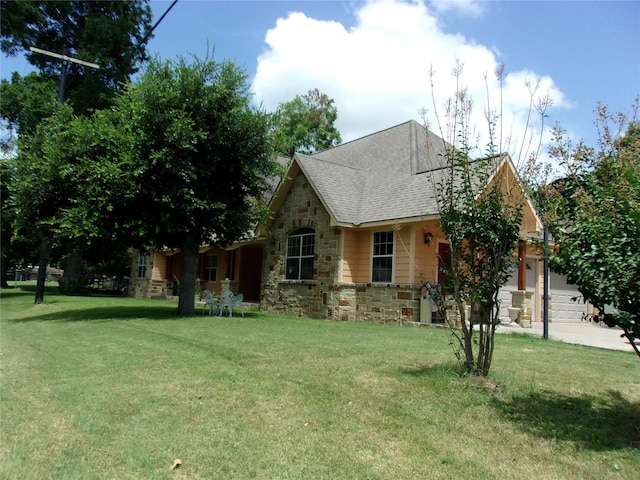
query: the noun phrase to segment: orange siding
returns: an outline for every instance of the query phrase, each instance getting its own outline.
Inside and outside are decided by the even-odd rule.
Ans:
[[[438,273],[438,266],[437,249],[438,241],[444,241],[444,236],[434,222],[418,226],[415,235],[415,260],[414,283],[418,283],[427,281],[433,284],[437,283]],[[433,235],[429,245],[424,244],[424,235],[426,231]]]
[[[436,222],[403,225],[395,231],[394,274],[393,283],[402,284],[417,284],[423,281],[437,283],[438,273],[438,263],[437,250],[438,242],[445,241],[444,236],[438,227]],[[371,247],[373,231],[383,231],[378,228],[374,230],[343,229],[343,242],[342,276],[340,281],[344,282],[365,283],[371,282]],[[430,232],[433,236],[428,246],[424,242],[424,232]],[[390,225],[383,230],[390,230],[394,227]]]
[[[166,280],[167,262],[167,258],[166,253],[157,251],[153,253],[150,257],[152,271],[151,280]]]
[[[395,246],[394,265],[394,276],[392,280],[393,283],[412,283],[412,273],[413,257],[412,250],[414,250],[411,240],[411,226],[404,226],[396,231],[394,237]]]
[[[345,229],[343,231],[343,247],[341,265],[340,267],[341,275],[340,281],[345,282],[353,282],[355,277],[357,276],[357,266],[355,260],[357,249],[357,236],[353,230]]]
[[[215,282],[206,282],[205,288],[213,292],[217,293],[221,292],[221,281],[225,279],[227,271],[227,253],[225,250],[218,248],[214,248],[205,251],[201,256],[198,267],[199,269],[199,278],[204,279],[205,277],[205,261],[204,257],[208,255],[216,255],[218,258],[216,280]]]
[[[371,281],[371,250],[372,248],[371,243],[372,239],[370,231],[357,231],[358,246],[355,257],[355,263],[357,266],[357,274],[354,278],[354,282],[366,283]]]
[[[524,193],[520,185],[516,180],[514,173],[508,163],[504,163],[490,183],[492,185],[499,181],[503,192],[509,197],[509,201],[512,206],[520,202],[524,202],[523,216],[521,228],[521,235],[526,239],[527,233],[540,231],[541,226],[535,213],[532,209],[531,203],[526,200]]]
[[[364,232],[356,230],[344,229],[344,241],[342,267],[342,282],[366,282],[369,274],[368,253],[370,251],[369,232]]]

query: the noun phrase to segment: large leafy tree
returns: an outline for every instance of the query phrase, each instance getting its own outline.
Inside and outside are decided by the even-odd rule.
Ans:
[[[7,276],[6,274],[9,260],[12,255],[11,241],[12,239],[11,234],[15,217],[15,210],[12,199],[9,194],[9,188],[13,174],[13,164],[8,160],[0,160],[0,242],[0,288],[8,288]]]
[[[640,351],[635,343],[640,337],[640,128],[636,115],[612,114],[603,106],[598,106],[596,123],[599,134],[599,143],[594,149],[581,141],[574,146],[561,127],[554,128],[555,141],[551,149],[551,155],[566,167],[567,175],[541,189],[539,197],[546,221],[556,245],[551,254],[550,264],[553,269],[566,275],[571,282],[577,285],[584,298],[598,308],[593,318],[610,326],[619,326],[640,357]]]
[[[68,250],[68,242],[88,253],[92,253],[98,248],[103,251],[124,250],[131,239],[127,229],[130,210],[126,202],[136,187],[135,178],[127,173],[130,156],[119,148],[125,143],[116,112],[109,110],[96,111],[90,118],[73,114],[70,105],[62,105],[53,115],[40,123],[33,134],[21,136],[18,140],[20,154],[12,161],[15,165],[15,178],[11,186],[16,210],[18,232],[38,231],[47,241],[47,247],[60,254]]]
[[[44,119],[52,115],[57,106],[55,81],[34,73],[22,77],[14,72],[11,83],[3,79],[0,85],[0,111],[3,118],[7,141],[2,142],[3,158],[0,162],[2,170],[2,241],[0,245],[0,256],[3,260],[0,264],[0,273],[3,287],[7,286],[7,273],[11,263],[16,263],[20,258],[32,256],[38,239],[32,234],[38,230],[31,226],[25,230],[31,234],[14,235],[17,218],[13,194],[15,187],[14,182],[16,178],[13,163],[16,152],[16,132],[23,137],[34,133],[39,123]]]
[[[196,268],[199,246],[203,244],[225,245],[242,237],[254,227],[260,216],[259,200],[268,187],[267,179],[273,175],[277,166],[273,154],[270,115],[251,107],[246,73],[232,63],[198,59],[189,64],[182,58],[176,61],[152,61],[144,74],[128,88],[117,104],[130,143],[122,147],[133,156],[134,167],[130,174],[135,176],[139,186],[133,199],[132,208],[149,247],[165,247],[181,249],[184,258],[178,312],[184,314],[193,313],[196,282]]]
[[[1,114],[9,129],[14,131],[20,135],[32,134],[43,119],[51,116],[57,107],[56,83],[53,79],[34,73],[23,77],[14,72],[11,81],[3,80],[0,84],[0,105],[2,110]]]
[[[2,37],[0,47],[6,55],[15,55],[25,52],[28,60],[44,79],[53,79],[57,86],[62,67],[60,60],[40,53],[29,51],[30,46],[70,56],[101,65],[97,71],[74,63],[65,64],[65,97],[72,105],[76,113],[83,113],[91,109],[102,108],[111,105],[115,92],[122,90],[122,86],[147,58],[145,43],[150,28],[151,12],[147,1],[139,0],[119,1],[9,1],[1,3],[1,21]]]
[[[6,55],[24,54],[37,71],[24,77],[14,73],[10,82],[2,80],[0,100],[2,119],[25,140],[21,144],[35,152],[37,145],[25,137],[35,135],[39,124],[55,111],[60,86],[63,100],[67,101],[76,115],[90,115],[91,112],[111,105],[115,96],[146,59],[146,42],[149,38],[151,13],[147,0],[123,1],[70,1],[62,2],[36,1],[0,2],[2,36],[0,46]],[[72,176],[67,176],[57,199],[52,203],[34,203],[41,195],[28,198],[31,192],[25,188],[31,179],[18,177],[25,169],[19,169],[16,178],[19,183],[13,191],[28,196],[24,199],[17,199],[15,203],[22,205],[20,212],[33,212],[22,221],[22,238],[41,239],[40,265],[46,264],[44,247],[64,230],[51,224],[62,215],[50,215],[52,205],[67,209],[73,208],[74,197],[62,197],[63,192],[80,188],[84,185],[71,185]],[[67,258],[76,260],[65,265],[65,276],[77,282],[81,275],[81,258],[87,242],[78,243],[69,238],[64,243],[67,250],[76,252]],[[31,51],[30,46],[100,64],[100,68],[96,70]],[[60,187],[55,176],[38,179],[44,190]],[[47,170],[48,158],[27,153],[31,162],[43,162],[43,170]],[[39,278],[36,302],[42,301],[43,278]],[[40,217],[48,219],[48,223],[29,221]],[[80,175],[74,175],[79,182],[85,182]],[[65,153],[57,152],[61,158],[67,158]],[[47,179],[53,180],[51,185],[45,185]],[[18,155],[23,155],[19,146]],[[56,131],[61,132],[58,124]]]
[[[297,152],[308,154],[336,146],[342,142],[340,134],[335,125],[338,115],[338,111],[334,101],[316,88],[301,96],[297,95],[293,100],[280,104],[275,114],[277,148],[279,154],[290,156]]]

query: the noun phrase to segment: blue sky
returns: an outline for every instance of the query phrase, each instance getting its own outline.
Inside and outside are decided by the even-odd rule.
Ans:
[[[430,118],[434,115],[427,70],[434,67],[436,109],[453,93],[450,71],[457,60],[464,63],[463,81],[477,102],[477,123],[482,124],[482,102],[486,96],[483,72],[491,73],[497,64],[505,63],[507,74],[503,107],[513,135],[521,139],[530,96],[524,82],[540,82],[538,93],[552,95],[555,104],[548,112],[547,126],[558,122],[573,135],[594,143],[593,110],[599,101],[613,109],[627,111],[640,91],[640,1],[479,1],[475,0],[269,1],[243,1],[179,0],[155,31],[149,46],[150,52],[166,59],[191,54],[205,57],[208,43],[215,60],[232,60],[247,70],[256,102],[268,110],[316,87],[335,99],[339,112],[338,127],[346,141],[413,119],[420,120],[419,108],[428,106]],[[25,74],[29,68],[19,59],[2,59],[2,78],[7,78],[14,69]],[[169,6],[170,0],[151,1],[155,22]],[[497,97],[495,85],[490,85],[491,98]]]

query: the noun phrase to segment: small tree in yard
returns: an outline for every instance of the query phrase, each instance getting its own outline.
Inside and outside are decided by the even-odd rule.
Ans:
[[[466,90],[458,85],[462,67],[458,66],[452,71],[457,83],[455,96],[447,102],[444,117],[447,122],[447,134],[439,120],[440,136],[446,140],[441,158],[442,169],[434,173],[434,189],[437,197],[441,228],[450,244],[451,264],[444,268],[444,289],[457,307],[461,322],[461,331],[450,321],[455,351],[466,372],[486,377],[490,369],[494,350],[494,334],[499,321],[500,302],[498,297],[500,288],[505,284],[512,273],[515,262],[514,252],[520,240],[525,198],[521,180],[508,174],[506,162],[511,162],[509,155],[501,152],[496,130],[501,114],[487,108],[488,140],[485,155],[475,159],[473,154],[480,151],[473,143],[470,121],[473,102]],[[542,117],[550,102],[547,97],[538,101],[535,107]],[[467,318],[464,305],[470,305],[472,314]],[[530,155],[523,164],[535,162],[535,155]],[[498,79],[502,81],[503,69],[497,70]],[[536,88],[530,90],[533,99]]]
[[[538,197],[556,247],[551,253],[550,264],[554,270],[567,275],[569,281],[577,285],[584,298],[599,309],[592,318],[612,326],[619,326],[639,356],[640,350],[634,342],[640,338],[640,124],[637,117],[638,103],[636,99],[632,115],[612,114],[602,105],[598,105],[596,123],[599,141],[596,148],[587,147],[581,140],[576,146],[566,137],[566,132],[559,127],[554,128],[554,143],[549,152],[566,168],[566,177],[541,187]]]
[[[135,176],[139,186],[132,198],[131,207],[139,221],[140,231],[150,247],[165,247],[179,249],[183,255],[183,266],[178,307],[178,313],[193,314],[196,286],[196,269],[199,247],[203,244],[224,246],[242,237],[253,228],[261,216],[260,198],[268,187],[267,179],[275,173],[277,167],[272,150],[271,119],[267,113],[251,108],[246,74],[232,63],[196,59],[191,65],[181,59],[162,63],[154,59],[140,79],[128,88],[117,107],[130,144],[122,147],[133,157],[133,167],[130,173]]]

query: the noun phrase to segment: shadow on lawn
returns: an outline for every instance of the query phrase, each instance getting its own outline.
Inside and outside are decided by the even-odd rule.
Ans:
[[[509,401],[494,398],[492,405],[509,420],[520,425],[524,430],[543,438],[575,442],[584,448],[596,451],[624,449],[629,447],[640,448],[640,402],[631,402],[616,391],[609,391],[607,395],[598,397],[589,395],[579,396],[570,396],[549,391],[512,397]]]
[[[31,287],[20,286],[16,287],[4,288],[0,289],[0,298],[6,298],[24,296],[28,294],[35,295],[35,287],[31,288]],[[45,286],[45,296],[53,295],[57,295],[59,292],[59,288],[54,286]]]
[[[156,321],[200,318],[204,319],[229,318],[226,314],[222,317],[218,316],[210,316],[203,314],[202,310],[197,306],[193,315],[182,315],[177,313],[177,304],[162,304],[149,306],[123,305],[119,305],[100,307],[93,307],[73,309],[66,309],[59,311],[39,314],[35,312],[31,315],[25,317],[8,320],[12,323],[21,323],[33,321],[65,321],[70,322],[93,321],[128,320],[142,320],[146,319]],[[252,312],[246,312],[244,317],[252,317]],[[235,315],[230,318],[239,318],[239,316]]]
[[[16,319],[7,314],[7,321],[13,323],[21,323],[33,321],[65,321],[69,322],[123,320],[168,320],[188,318],[208,318],[212,319],[217,317],[205,315],[202,305],[196,305],[194,313],[190,315],[182,315],[177,313],[177,303],[159,300],[156,304],[148,305],[135,305],[136,299],[126,296],[114,295],[91,294],[76,296],[61,296],[56,292],[45,290],[45,305],[66,304],[56,311],[40,310],[31,303],[25,305],[21,311],[22,315],[16,313]],[[35,292],[35,287],[27,286],[22,286],[15,289],[0,289],[0,297],[5,301],[22,300],[17,297],[28,298]],[[254,314],[248,309],[243,312],[246,317],[250,317]],[[46,287],[53,289],[57,291],[57,287]],[[75,302],[76,297],[80,303]]]
[[[442,375],[454,377],[460,376],[459,368],[453,363],[437,363],[439,364],[417,365],[413,367],[401,369],[401,373],[412,377],[429,377],[435,375]]]
[[[15,319],[8,319],[12,323],[21,323],[33,321],[66,321],[70,322],[89,321],[132,320],[148,319],[151,320],[168,320],[182,318],[182,316],[178,315],[175,306],[166,306],[162,305],[154,306],[134,306],[118,305],[111,307],[93,307],[77,309],[66,309],[61,311],[30,315],[31,316]]]

